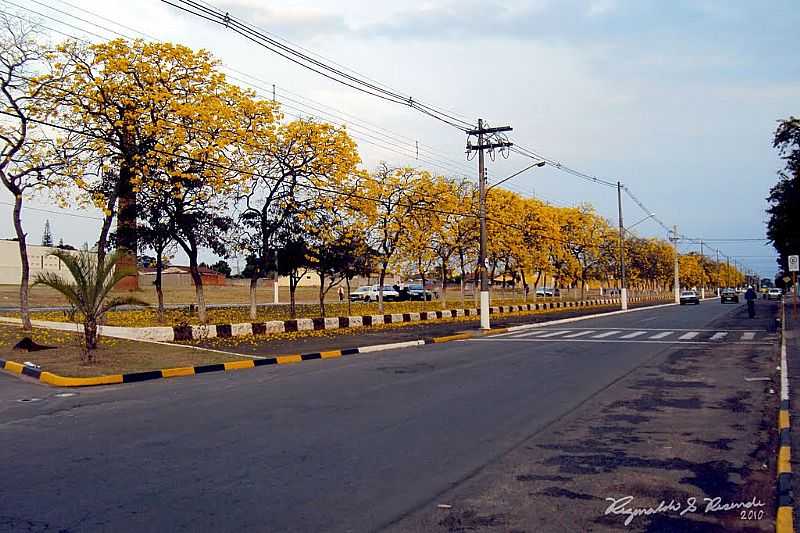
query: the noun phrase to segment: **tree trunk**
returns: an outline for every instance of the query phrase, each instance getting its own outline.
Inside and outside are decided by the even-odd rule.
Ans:
[[[162,276],[163,264],[161,251],[158,251],[156,261],[156,274],[154,283],[158,301],[158,319],[159,323],[163,323],[165,318],[164,299],[162,284]]]
[[[198,310],[198,318],[201,324],[207,324],[207,316],[202,279],[197,263],[197,259],[196,250],[190,257],[190,271],[195,287]]]
[[[351,314],[351,301],[350,297],[351,287],[350,283],[351,281],[350,277],[346,277],[347,298],[347,304],[348,316],[352,315]]]
[[[525,275],[524,269],[520,270],[522,286],[523,298],[523,302],[527,304],[528,298],[528,290],[526,290],[527,286],[527,281]]]
[[[423,289],[423,302],[427,301],[425,295],[426,277],[422,267],[422,262],[420,259],[418,262],[418,271],[420,275],[421,280]]]
[[[444,258],[442,258],[441,273],[442,277],[441,288],[441,293],[442,309],[447,309],[446,294],[446,262]],[[423,288],[423,294],[425,294],[424,291],[424,285]]]
[[[84,322],[84,332],[87,351],[87,358],[88,362],[94,362],[94,357],[91,352],[97,348],[97,322],[93,319],[86,319]]]
[[[383,314],[384,310],[383,301],[383,288],[385,279],[386,271],[388,267],[388,263],[383,263],[381,266],[381,270],[379,278],[379,294],[378,298],[379,308],[379,313]]]
[[[250,319],[255,321],[257,317],[257,309],[256,294],[258,279],[257,274],[255,274],[251,277],[249,286],[250,308]]]
[[[459,256],[461,279],[460,285],[461,307],[464,308],[465,306],[465,278],[466,274],[465,269],[465,260],[463,252],[459,252]]]
[[[295,275],[290,273],[290,316],[292,319],[296,318],[296,288],[300,278]]]
[[[115,209],[117,201],[117,195],[115,194],[108,199],[106,206],[107,211],[109,214],[104,216],[103,222],[97,245],[97,250],[98,264],[103,264],[105,257],[108,240],[108,236],[115,214]]]
[[[30,267],[27,252],[26,236],[23,230],[21,220],[21,211],[23,199],[21,193],[15,194],[15,200],[13,212],[13,219],[15,231],[18,240],[18,244],[21,262],[21,277],[19,290],[20,300],[20,311],[22,323],[22,330],[29,331],[32,329],[29,304],[29,287]]]
[[[136,196],[132,181],[134,174],[129,161],[123,160],[120,166],[117,226],[117,242],[118,248],[125,252],[126,256],[118,264],[119,268],[129,269],[135,272],[137,268],[137,245],[138,241],[137,222],[137,214],[138,210]],[[124,284],[125,288],[132,290],[138,289],[138,275],[132,275]]]
[[[321,317],[325,318],[325,305],[324,301],[325,297],[325,293],[324,289],[325,281],[324,274],[320,273],[319,301]]]

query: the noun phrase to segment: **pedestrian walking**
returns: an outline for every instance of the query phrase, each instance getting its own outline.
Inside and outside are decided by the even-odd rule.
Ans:
[[[345,292],[343,288],[343,287],[340,286],[338,289],[338,295],[339,301],[340,303],[344,301]]]
[[[755,318],[755,302],[757,295],[755,291],[752,286],[748,286],[748,288],[744,296],[747,303],[748,313],[750,319]]]

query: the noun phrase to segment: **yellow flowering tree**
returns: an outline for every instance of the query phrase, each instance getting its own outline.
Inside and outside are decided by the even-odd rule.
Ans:
[[[256,307],[256,290],[258,279],[276,270],[272,260],[283,243],[281,235],[288,236],[284,229],[292,218],[320,207],[315,202],[325,195],[332,195],[331,202],[336,203],[336,191],[341,191],[340,200],[346,198],[348,183],[356,173],[360,160],[355,143],[343,128],[310,120],[296,120],[279,126],[273,131],[264,123],[261,133],[250,137],[247,145],[240,147],[246,165],[251,171],[250,176],[240,187],[238,199],[241,203],[238,216],[240,233],[238,241],[243,251],[254,258],[254,266],[251,270],[250,291],[250,316],[255,319]]]
[[[418,193],[417,181],[428,176],[427,172],[409,167],[393,168],[383,163],[376,171],[364,179],[360,188],[362,199],[354,199],[354,206],[365,215],[369,229],[368,240],[371,247],[375,250],[380,271],[379,276],[379,310],[383,313],[383,288],[388,267],[395,258],[400,246],[402,236],[408,231],[413,217],[420,215],[420,211],[429,206],[430,201]]]
[[[108,42],[90,45],[68,42],[61,46],[59,65],[66,72],[66,84],[51,93],[62,102],[61,119],[68,127],[85,134],[98,167],[95,177],[101,182],[78,179],[78,186],[85,190],[90,201],[107,214],[98,249],[104,250],[112,218],[117,217],[117,245],[131,256],[127,261],[130,267],[134,264],[137,247],[136,221],[137,215],[136,199],[138,191],[145,186],[159,164],[161,152],[180,144],[180,139],[165,140],[183,128],[174,122],[194,106],[200,105],[211,89],[222,82],[221,75],[215,72],[217,61],[206,51],[198,51],[176,44],[138,40],[116,39]]]

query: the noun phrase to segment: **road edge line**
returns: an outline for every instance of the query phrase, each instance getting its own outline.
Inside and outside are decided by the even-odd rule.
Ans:
[[[794,505],[792,491],[791,446],[790,406],[789,395],[788,370],[786,340],[786,321],[785,302],[781,303],[781,336],[780,359],[780,400],[778,418],[779,442],[776,471],[777,469],[776,489],[777,493],[776,520],[776,533],[794,533]]]

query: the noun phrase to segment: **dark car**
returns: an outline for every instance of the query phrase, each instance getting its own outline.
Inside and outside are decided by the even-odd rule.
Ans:
[[[739,296],[734,289],[728,288],[721,291],[720,301],[724,304],[730,302],[735,303],[739,303]]]
[[[429,301],[433,300],[433,295],[431,291],[424,289],[421,284],[410,284],[406,287],[410,300]]]

